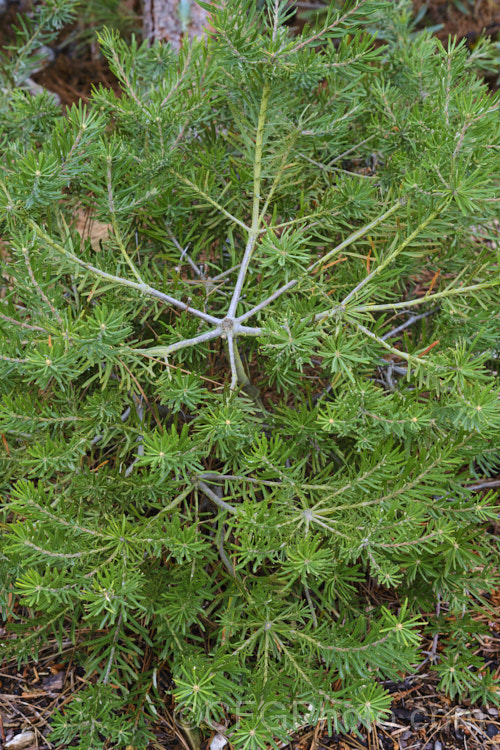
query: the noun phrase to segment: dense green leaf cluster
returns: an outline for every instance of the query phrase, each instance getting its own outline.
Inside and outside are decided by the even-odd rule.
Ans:
[[[259,11],[251,0],[217,0],[209,36],[174,53],[167,45],[127,44],[112,30],[100,34],[101,47],[121,85],[121,94],[99,87],[88,107],[73,107],[63,116],[52,100],[3,85],[0,105],[2,259],[0,401],[3,542],[0,557],[0,604],[14,636],[0,647],[20,660],[39,655],[51,639],[72,641],[91,683],[55,718],[53,740],[77,748],[146,747],[150,723],[170,691],[182,726],[224,723],[234,748],[255,750],[320,717],[339,730],[370,723],[387,712],[391,701],[382,684],[419,664],[423,638],[438,631],[450,646],[433,666],[451,696],[466,692],[483,701],[499,700],[497,691],[472,654],[477,625],[469,615],[498,581],[498,556],[487,528],[496,515],[494,492],[477,492],[500,463],[499,352],[499,99],[474,75],[466,47],[413,33],[407,4],[368,0],[335,5],[298,36],[289,32],[287,3],[274,0]],[[50,34],[69,18],[73,2],[47,1],[38,27]],[[7,81],[32,64],[21,29],[18,49],[3,61]],[[384,27],[385,46],[369,33]]]

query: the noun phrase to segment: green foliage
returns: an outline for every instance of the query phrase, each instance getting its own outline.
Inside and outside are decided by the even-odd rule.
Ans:
[[[15,30],[15,40],[0,53],[0,109],[4,118],[8,107],[9,94],[15,95],[12,89],[23,85],[28,77],[39,68],[40,62],[47,56],[47,46],[57,39],[58,34],[64,26],[75,19],[77,0],[47,0],[43,3],[37,3],[32,14],[23,14],[18,16],[18,25]],[[43,95],[38,98],[38,105],[53,106],[49,96]],[[29,119],[27,116],[23,123],[25,128],[30,129]],[[37,107],[33,102],[24,106],[28,108]],[[24,108],[21,101],[19,115]]]
[[[150,724],[169,691],[183,726],[227,721],[229,739],[236,750],[253,750],[283,740],[298,726],[321,719],[340,732],[385,716],[391,701],[380,680],[395,679],[422,661],[421,640],[438,631],[449,645],[434,666],[448,694],[498,701],[496,686],[474,661],[474,612],[498,580],[498,553],[486,528],[496,517],[494,493],[475,492],[499,466],[500,417],[498,380],[500,101],[475,75],[465,45],[452,43],[447,49],[425,32],[415,36],[407,4],[368,0],[331,7],[298,37],[289,33],[287,3],[230,0],[211,4],[213,33],[175,52],[166,45],[128,44],[112,31],[101,31],[100,44],[122,86],[121,96],[99,87],[88,107],[74,107],[62,115],[46,95],[31,97],[13,86],[32,66],[36,48],[23,24],[16,47],[4,61],[0,114],[3,171],[0,194],[3,245],[0,326],[0,408],[3,546],[0,555],[0,603],[13,637],[0,644],[5,656],[37,657],[49,639],[72,640],[90,684],[54,718],[52,740],[74,748],[146,747]],[[44,3],[36,32],[46,40],[71,16],[73,3]],[[99,239],[80,226],[84,211],[100,225]],[[387,45],[377,44],[370,31],[383,27]]]

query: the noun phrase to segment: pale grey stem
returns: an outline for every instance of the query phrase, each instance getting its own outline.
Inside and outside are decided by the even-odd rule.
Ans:
[[[229,308],[227,318],[234,318],[238,304],[240,300],[241,293],[253,250],[256,240],[256,234],[251,233],[248,239],[243,259],[240,268],[237,280]]]
[[[220,326],[216,328],[192,338],[183,340],[170,345],[150,348],[148,349],[132,349],[131,351],[138,354],[144,354],[160,356],[167,356],[173,352],[189,346],[191,346],[216,338],[221,334],[222,330]]]
[[[188,304],[176,299],[153,288],[148,285],[143,286],[124,280],[130,286],[137,289],[145,294],[152,296],[164,301],[177,308],[190,313],[196,317],[200,318],[206,322],[213,324],[217,324],[220,320],[215,317],[197,309],[192,307]],[[112,275],[107,275],[112,279],[116,280],[117,277],[113,277]],[[105,272],[101,272],[102,275]]]
[[[127,407],[120,417],[121,421],[124,422],[128,419],[129,415],[130,415],[131,409],[130,407]],[[102,438],[104,434],[98,434],[93,438],[91,442],[91,446],[93,446],[99,442]]]
[[[118,283],[124,283],[127,285],[137,289],[143,293],[157,298],[171,305],[202,319],[206,322],[213,324],[217,324],[219,321],[217,318],[197,309],[192,307],[188,304],[174,298],[147,285],[143,285],[143,286],[127,280],[123,280]],[[89,270],[91,270],[98,273],[104,277],[104,272],[89,266]],[[115,277],[108,273],[106,277],[116,281],[119,277]]]
[[[253,327],[245,326],[239,324],[237,319],[234,324],[233,332],[235,335],[240,334],[250,336],[261,336],[263,332],[262,328]]]
[[[238,383],[238,374],[236,366],[234,346],[236,345],[232,332],[228,332],[227,336],[227,340],[229,355],[231,374],[231,382],[230,389],[233,391],[237,389]]]
[[[244,481],[255,484],[261,484],[265,486],[271,486],[282,487],[283,483],[280,481],[263,480],[243,475],[234,475],[218,474],[214,472],[204,472],[196,476],[201,480],[205,479],[217,481],[218,480],[236,480],[240,482]],[[324,485],[319,488],[322,489],[329,488],[328,486]],[[307,486],[311,488],[312,484]],[[314,487],[318,489],[318,486]]]
[[[318,623],[311,595],[308,587],[304,582],[304,590],[311,614],[314,628],[318,628]]]
[[[204,278],[206,277],[201,278],[198,280],[186,280],[182,283],[197,285],[203,284],[208,285],[213,285],[217,282],[225,278],[236,270],[241,266],[239,264],[214,277]]]
[[[193,315],[200,318],[206,322],[214,324],[218,324],[218,319],[191,306],[146,284],[132,281],[104,271],[82,260],[57,243],[48,235],[32,220],[27,220],[30,227],[56,251],[76,264],[100,277],[118,284],[124,286],[135,289],[144,294],[155,297],[175,307],[184,311],[188,311]]]
[[[260,109],[256,133],[253,172],[252,227],[247,228],[248,238],[242,262],[228,312],[227,318],[235,318],[237,308],[255,244],[259,233],[260,219],[261,182],[263,139],[267,108],[271,89],[270,82],[266,81],[263,85]]]
[[[48,333],[47,329],[43,328],[39,326],[31,325],[21,321],[18,321],[3,314],[0,314],[0,319],[1,319],[13,325],[16,325],[26,329],[38,331]]]
[[[287,291],[292,288],[298,283],[298,279],[294,279],[289,282],[277,290],[265,300],[260,303],[249,311],[243,314],[236,319],[240,323],[249,318],[270,304],[280,296]]]
[[[189,243],[184,249],[177,239],[168,225],[166,225],[166,229],[169,236],[173,243],[180,253],[180,261],[182,262],[185,257],[189,264],[196,274],[204,280],[204,276],[201,271],[196,265],[187,252],[189,247]],[[179,272],[181,267],[181,262],[176,268],[176,271]]]
[[[137,288],[144,293],[157,298],[168,303],[173,306],[190,313],[196,317],[200,318],[206,322],[213,324],[216,324],[220,321],[215,317],[190,306],[190,305],[183,302],[161,292],[147,285],[144,289],[141,289],[139,285],[135,288]]]
[[[438,307],[421,314],[412,316],[403,323],[382,336],[381,337],[382,340],[385,340],[394,336],[398,334],[415,323],[419,320],[427,317],[437,312]]]
[[[190,256],[188,252],[189,244],[181,254],[180,261],[186,259],[190,266],[197,276],[201,279],[205,281],[206,280],[204,275],[200,268],[196,265]],[[179,272],[181,267],[180,263],[175,269]]]
[[[197,480],[196,479],[195,483],[198,488],[215,504],[222,509],[227,511],[233,514],[238,514],[238,510],[233,506],[227,503],[223,500],[217,496],[217,494],[206,485],[203,481]]]
[[[237,577],[229,559],[224,549],[224,525],[222,522],[219,524],[218,535],[218,546],[220,557],[224,565],[231,576],[232,577],[237,580]]]
[[[395,391],[395,384],[393,378],[393,367],[392,363],[389,363],[386,368],[382,369],[382,374],[385,378],[386,383],[390,390]]]
[[[404,203],[404,199],[401,199],[389,209],[371,222],[355,232],[334,248],[308,267],[306,273],[310,272],[316,267],[340,252],[368,232],[377,226],[401,207]],[[262,302],[252,310],[240,316],[237,320],[241,321],[246,319],[260,310],[276,299],[283,293],[287,291],[298,283],[298,278],[289,282],[274,292],[270,297]],[[332,314],[332,310],[319,314],[314,317],[315,321],[321,320]],[[251,255],[251,248],[249,255]]]
[[[341,160],[350,153],[354,151],[359,147],[365,144],[374,138],[377,134],[375,133],[370,136],[364,140],[356,144],[331,160],[328,165],[329,166]]]
[[[390,364],[391,372],[391,373],[394,372],[399,375],[406,376],[408,371],[408,368],[404,367],[402,367],[391,362]],[[388,365],[387,361],[382,359],[380,361],[380,365],[384,367]]]
[[[500,480],[493,480],[491,481],[486,481],[479,484],[466,486],[466,490],[467,489],[475,491],[482,489],[486,489],[491,488],[500,487]]]
[[[115,632],[113,637],[112,646],[105,673],[103,680],[103,684],[106,684],[108,681],[112,664],[114,657],[116,646],[121,629],[122,619],[122,614],[120,614],[117,621]]]
[[[225,271],[210,279],[212,282],[216,282],[224,278],[229,275],[240,267],[240,264],[238,264]]]

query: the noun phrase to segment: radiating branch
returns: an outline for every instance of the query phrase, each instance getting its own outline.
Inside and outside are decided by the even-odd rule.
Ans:
[[[44,240],[51,248],[72,262],[100,277],[119,285],[125,286],[136,290],[146,295],[155,297],[170,305],[187,312],[188,311],[193,315],[202,319],[206,322],[213,324],[218,324],[219,320],[215,317],[201,311],[144,283],[137,282],[106,272],[79,258],[60,244],[56,242],[31,219],[27,218],[26,222],[34,231],[39,238]]]
[[[161,356],[166,357],[178,350],[192,346],[211,340],[220,336],[222,332],[221,326],[216,327],[216,328],[192,338],[182,340],[166,346],[160,346],[144,349],[130,349],[134,353],[144,355]]]
[[[359,291],[374,278],[380,274],[411,242],[435,219],[439,216],[446,206],[449,201],[444,201],[423,221],[416,227],[414,231],[409,234],[407,238],[396,246],[392,251],[388,253],[387,257],[375,266],[373,270],[342,300],[341,305],[346,306],[351,299],[355,298]]]
[[[398,303],[371,304],[361,305],[351,310],[354,312],[392,311],[400,309],[404,309],[422,304],[428,302],[434,302],[435,300],[471,292],[479,291],[486,288],[500,285],[500,278],[488,282],[484,282],[479,284],[461,287],[449,287],[445,290],[432,294],[427,294],[422,297]]]
[[[267,109],[270,93],[270,83],[266,81],[263,88],[259,117],[257,127],[253,172],[253,196],[252,219],[251,227],[248,231],[248,239],[235,287],[228,312],[228,318],[234,318],[235,317],[243,286],[250,261],[259,232],[260,220],[259,214],[260,204],[262,157],[264,128],[266,120]]]
[[[233,514],[238,514],[238,510],[233,506],[225,502],[225,501],[218,497],[216,493],[211,490],[206,483],[197,479],[195,482],[195,486],[197,486],[206,496],[209,499],[220,508]]]

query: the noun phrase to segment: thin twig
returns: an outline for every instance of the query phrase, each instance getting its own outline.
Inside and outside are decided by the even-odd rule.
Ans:
[[[483,489],[487,489],[491,488],[500,487],[500,480],[494,479],[496,480],[487,481],[474,485],[465,486],[467,487],[465,488],[473,491],[477,491]]]
[[[1,319],[13,325],[17,325],[26,329],[39,331],[41,332],[48,333],[47,329],[39,326],[31,325],[21,321],[18,321],[3,314],[0,314],[0,319]]]
[[[218,326],[216,328],[192,338],[183,340],[166,346],[161,346],[144,349],[131,349],[130,351],[136,354],[145,355],[163,356],[166,357],[172,353],[186,347],[195,345],[219,337],[222,331],[222,327]]]
[[[375,277],[395,259],[433,220],[439,216],[446,206],[449,201],[445,201],[434,211],[411,232],[405,240],[395,247],[393,251],[388,253],[387,257],[383,260],[363,279],[357,285],[343,300],[341,305],[346,306],[351,299],[355,298],[359,291]]]
[[[224,525],[222,521],[219,523],[218,534],[218,548],[220,557],[225,567],[233,579],[237,580],[237,576],[226,553],[224,549]]]
[[[330,161],[327,166],[330,166],[335,163],[341,160],[346,156],[354,151],[361,146],[364,145],[378,135],[375,133],[370,136],[362,141],[356,144],[340,154]]]
[[[117,621],[115,632],[113,637],[111,650],[107,665],[105,674],[103,678],[103,684],[107,684],[109,677],[110,672],[118,638],[120,633],[122,621],[122,614],[120,614]]]
[[[185,257],[191,267],[198,277],[200,277],[205,283],[206,281],[205,276],[191,258],[188,253],[189,243],[184,249],[177,239],[168,225],[166,225],[166,229],[169,236],[175,246],[179,250],[180,256],[180,262],[175,269],[178,274],[181,269],[181,263]]]
[[[218,319],[191,306],[144,283],[135,282],[104,271],[80,259],[60,244],[56,242],[31,219],[27,218],[27,223],[35,232],[38,236],[42,239],[54,250],[76,264],[102,278],[120,285],[135,289],[140,292],[146,295],[155,297],[175,307],[184,311],[188,311],[195,316],[200,318],[209,323],[215,324],[220,323]]]
[[[304,583],[303,585],[305,594],[311,613],[312,620],[313,622],[314,628],[318,628],[318,623],[315,611],[314,606],[308,586]]]
[[[45,294],[36,280],[34,274],[30,261],[29,256],[28,249],[23,246],[22,251],[31,281],[37,290],[41,297],[46,303],[49,307],[56,318],[61,325],[64,324],[61,317],[53,305]]]
[[[388,210],[371,222],[353,233],[342,242],[315,262],[311,264],[301,276],[305,276],[319,266],[324,264],[329,259],[343,250],[365,234],[377,226],[383,221],[397,211],[403,204],[405,200],[401,199]],[[298,284],[301,277],[288,282],[277,290],[271,295],[249,311],[236,319],[240,322],[247,319],[264,308],[284,293]],[[332,310],[325,313],[321,313],[315,316],[314,320],[319,320],[329,315],[334,314]]]
[[[228,318],[234,318],[240,298],[244,282],[258,234],[260,218],[259,214],[260,208],[260,200],[263,140],[267,110],[270,94],[270,84],[267,80],[263,87],[259,117],[257,126],[253,172],[253,193],[252,222],[251,226],[248,230],[248,239],[235,287],[228,312]]]
[[[240,323],[256,314],[277,299],[284,293],[295,286],[299,282],[296,280],[292,280],[277,290],[266,299],[254,307],[249,311],[243,314],[237,318],[238,322]]]
[[[309,272],[318,266],[322,265],[332,257],[340,252],[376,227],[402,207],[405,203],[407,199],[401,198],[386,211],[382,214],[352,234],[334,248],[308,267],[307,271]]]
[[[353,312],[391,311],[411,307],[458,294],[462,294],[500,285],[500,278],[492,281],[463,287],[449,287],[445,290],[432,294],[427,294],[422,297],[398,303],[372,304],[361,305],[357,307],[353,308]]]
[[[406,353],[401,351],[395,347],[392,346],[364,326],[354,321],[353,322],[354,324],[360,331],[373,340],[377,342],[393,354],[411,363],[412,362],[426,365],[430,364],[429,360]]]
[[[212,490],[202,481],[196,478],[195,484],[206,496],[208,498],[215,504],[222,509],[231,513],[232,514],[238,514],[238,510],[233,506],[225,502],[225,501],[218,497],[216,493]]]
[[[438,307],[421,314],[412,316],[403,323],[397,327],[388,332],[380,338],[385,341],[387,339],[397,335],[401,332],[409,327],[421,319],[425,318],[437,312]]]
[[[235,341],[232,333],[230,331],[227,335],[227,343],[228,347],[230,364],[231,374],[231,382],[230,389],[235,390],[238,385],[238,373],[236,368],[235,355]]]

